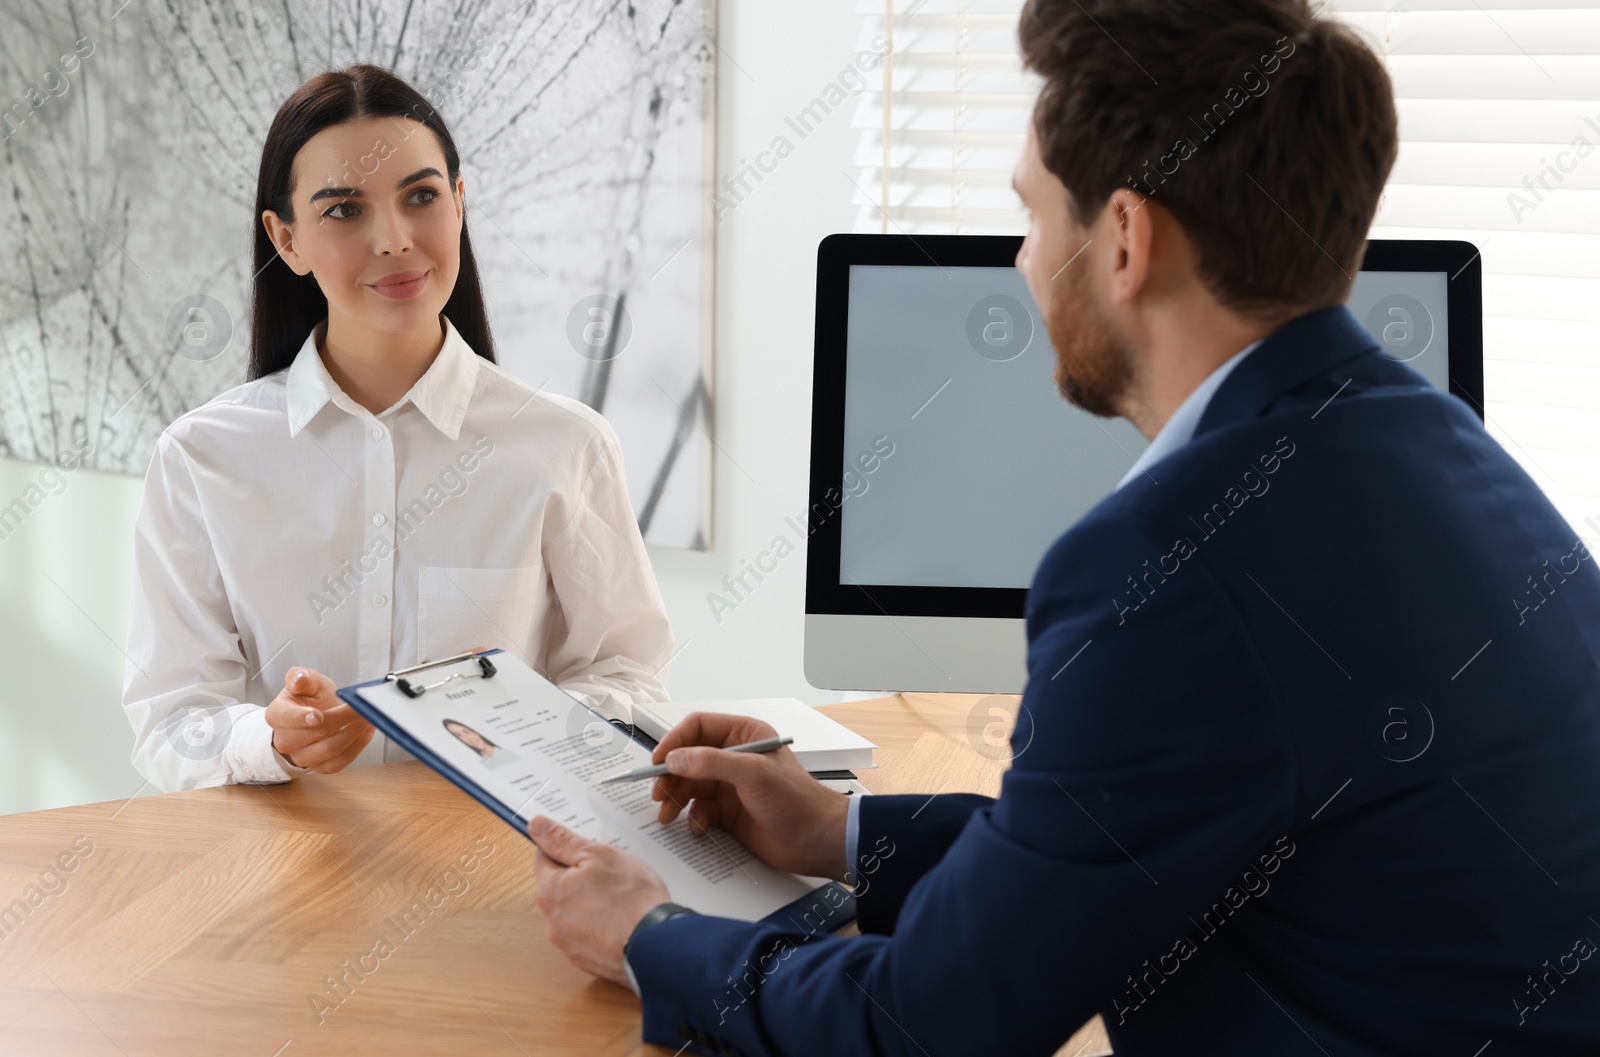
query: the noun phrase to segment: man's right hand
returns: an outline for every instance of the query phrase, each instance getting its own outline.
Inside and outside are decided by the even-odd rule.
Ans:
[[[265,719],[272,729],[271,746],[296,766],[326,774],[336,773],[349,765],[370,742],[376,731],[372,725],[337,697],[335,684],[320,672],[296,666],[285,674],[285,687],[268,706]]]
[[[651,798],[662,801],[658,819],[667,824],[687,809],[692,831],[699,834],[716,825],[733,834],[761,859],[776,868],[810,876],[845,880],[845,831],[849,797],[828,789],[811,776],[787,746],[770,753],[730,753],[724,748],[776,736],[776,731],[764,721],[734,715],[694,712],[665,734],[652,755],[653,763],[666,762],[674,773],[654,779]]]

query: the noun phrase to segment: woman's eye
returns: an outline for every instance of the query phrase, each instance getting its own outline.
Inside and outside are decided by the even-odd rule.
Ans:
[[[359,213],[359,209],[351,202],[346,201],[337,203],[324,212],[321,216],[339,220],[351,219]],[[420,206],[430,204],[439,197],[439,192],[432,188],[423,187],[418,189],[412,196]],[[352,210],[352,212],[341,214],[336,214],[336,210],[344,209]],[[427,195],[424,199],[417,196]]]

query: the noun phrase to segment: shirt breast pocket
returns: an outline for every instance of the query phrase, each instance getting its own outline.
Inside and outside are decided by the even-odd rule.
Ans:
[[[477,646],[502,648],[526,661],[537,656],[531,640],[541,614],[545,592],[545,570],[541,563],[522,567],[420,567],[419,576],[417,641],[419,661],[435,660]]]

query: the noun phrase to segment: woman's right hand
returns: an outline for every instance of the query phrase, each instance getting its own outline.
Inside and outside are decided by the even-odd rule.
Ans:
[[[665,734],[651,756],[654,763],[668,762],[674,773],[654,779],[652,798],[662,802],[658,820],[668,824],[687,809],[692,831],[698,835],[713,826],[722,826],[770,866],[809,876],[845,880],[845,829],[849,797],[826,787],[810,775],[787,746],[770,753],[731,753],[723,748],[773,737],[777,732],[764,721],[735,715],[693,712]]]
[[[336,773],[350,764],[369,743],[376,732],[375,727],[337,697],[335,684],[323,674],[297,666],[286,673],[285,687],[267,707],[266,720],[272,730],[271,745],[294,765],[324,774]]]

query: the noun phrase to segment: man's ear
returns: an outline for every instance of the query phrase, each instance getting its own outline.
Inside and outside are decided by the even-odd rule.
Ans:
[[[310,267],[302,260],[295,247],[292,229],[272,210],[264,210],[261,218],[270,239],[277,250],[279,255],[297,275],[304,276],[310,272]]]
[[[1145,208],[1150,201],[1131,188],[1123,187],[1112,192],[1106,208],[1111,224],[1110,236],[1115,242],[1115,253],[1109,291],[1112,304],[1128,304],[1138,297],[1147,281],[1150,271],[1155,232],[1153,211]]]

